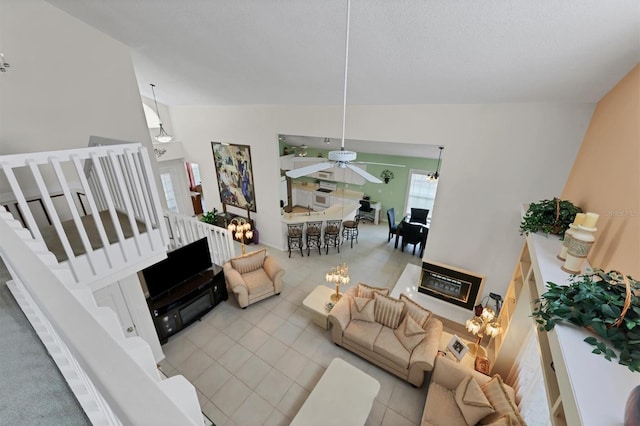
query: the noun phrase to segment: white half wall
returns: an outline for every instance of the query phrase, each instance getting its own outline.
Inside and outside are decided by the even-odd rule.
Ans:
[[[487,275],[485,293],[492,291],[504,294],[516,260],[524,240],[519,234],[520,207],[524,203],[560,195],[590,120],[594,104],[500,104],[487,105],[353,106],[347,112],[347,138],[396,142],[444,145],[441,175],[431,229],[425,253],[427,258]],[[257,213],[252,215],[260,232],[260,243],[284,249],[284,237],[281,230],[278,197],[279,171],[277,133],[339,138],[341,126],[341,107],[268,106],[196,107],[171,107],[171,119],[176,136],[184,143],[186,161],[199,162],[207,206],[220,206],[210,141],[250,145],[256,189]]]

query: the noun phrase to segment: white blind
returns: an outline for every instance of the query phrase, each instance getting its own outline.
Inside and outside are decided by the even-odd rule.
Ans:
[[[551,419],[545,387],[537,337],[533,326],[524,341],[520,351],[517,357],[507,380],[507,381],[516,391],[516,398],[518,401],[518,407],[521,414],[528,426],[551,426]]]

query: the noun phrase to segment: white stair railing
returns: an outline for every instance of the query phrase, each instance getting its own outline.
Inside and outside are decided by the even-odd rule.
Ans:
[[[46,243],[60,261],[67,261],[75,281],[90,284],[106,280],[113,283],[113,270],[129,274],[141,269],[139,259],[164,253],[169,242],[165,224],[147,150],[140,144],[123,144],[67,150],[0,156],[0,167],[5,174],[19,208],[19,214],[35,239]],[[30,201],[35,198],[40,200],[51,226],[44,226],[36,220]],[[55,192],[63,198],[54,202],[50,194]],[[83,200],[81,208],[77,205],[80,193]],[[60,216],[61,210],[71,219],[66,220]]]
[[[203,424],[195,389],[187,380],[179,375],[162,381],[155,368],[155,361],[147,344],[139,338],[128,339],[123,336],[112,311],[96,306],[86,287],[73,281],[73,276],[65,265],[50,265],[50,256],[31,236],[16,225],[17,221],[5,209],[0,209],[0,254],[13,279],[8,285],[25,314],[32,324],[93,424],[116,425],[127,424],[150,424],[192,425]]]
[[[225,228],[217,227],[188,216],[165,212],[165,217],[169,231],[170,245],[172,249],[177,248],[203,238],[207,236],[212,263],[221,266],[235,256],[235,251],[233,243],[232,233]]]

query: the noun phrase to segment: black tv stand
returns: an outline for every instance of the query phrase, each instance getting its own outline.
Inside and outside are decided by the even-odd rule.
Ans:
[[[221,266],[213,265],[212,267],[199,273],[173,288],[158,298],[147,300],[159,339],[162,344],[166,343],[169,337],[198,320],[220,303],[228,299],[228,294]]]

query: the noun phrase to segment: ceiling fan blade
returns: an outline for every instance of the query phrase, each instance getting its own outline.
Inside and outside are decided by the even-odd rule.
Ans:
[[[352,163],[363,164],[378,165],[385,166],[398,167],[402,168],[406,168],[408,166],[401,164],[382,163],[376,162],[360,161],[358,162],[354,162]]]
[[[367,180],[373,183],[382,183],[382,181],[381,180],[362,169],[351,164],[346,164],[347,167],[361,176]]]
[[[308,175],[319,171],[324,170],[331,168],[334,164],[330,162],[324,162],[315,164],[299,168],[298,168],[285,172],[286,176],[293,178],[296,178]]]

